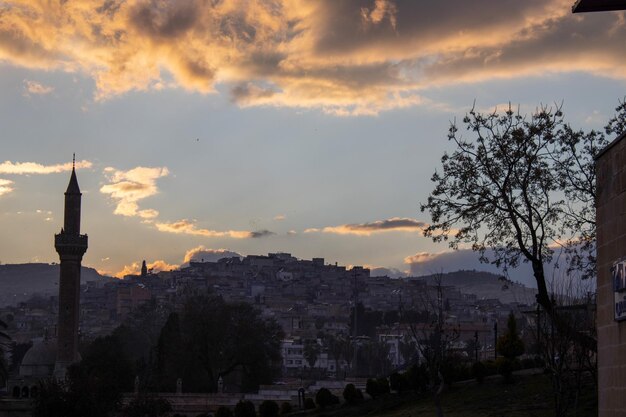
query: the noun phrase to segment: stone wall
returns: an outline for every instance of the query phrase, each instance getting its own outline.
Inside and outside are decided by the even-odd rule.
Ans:
[[[614,293],[610,269],[615,262],[626,258],[626,135],[622,135],[598,156],[596,162],[597,184],[597,202],[598,286],[597,300],[598,358],[599,416],[602,417],[622,415],[626,416],[626,321],[616,322],[614,318]]]

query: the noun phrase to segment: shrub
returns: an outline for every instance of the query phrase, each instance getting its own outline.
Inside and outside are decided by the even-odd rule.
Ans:
[[[382,377],[377,379],[377,383],[379,392],[380,395],[389,394],[390,392],[390,387],[388,379],[384,377]]]
[[[280,413],[281,415],[285,415],[291,413],[293,410],[293,408],[290,402],[283,402],[281,405],[280,409]]]
[[[274,401],[270,400],[265,400],[260,404],[259,409],[259,416],[262,417],[278,417],[279,413],[279,408],[278,404]]]
[[[316,408],[314,400],[311,398],[309,397],[305,399],[304,404],[304,408],[307,409],[314,409]]]
[[[407,377],[405,373],[400,374],[400,373],[395,372],[389,376],[389,380],[390,388],[395,391],[399,393],[406,392],[410,387],[410,385]]]
[[[409,368],[409,369],[405,374],[407,380],[410,388],[418,392],[424,392],[428,386],[429,382],[429,378],[427,370],[425,365],[423,364],[419,366],[415,364]]]
[[[364,400],[364,396],[362,391],[361,389],[357,389],[356,391],[357,395],[357,400],[362,401],[360,400]]]
[[[375,399],[375,398],[379,396],[378,384],[376,379],[369,378],[366,383],[366,393],[371,397]]]
[[[485,365],[481,362],[477,362],[472,365],[472,374],[478,383],[483,383],[484,380],[487,374],[487,369]]]
[[[496,362],[498,373],[504,377],[505,382],[511,382],[512,378],[512,373],[514,369],[514,364],[513,360],[503,357],[499,357]]]
[[[338,398],[334,395],[326,388],[321,388],[316,394],[315,401],[320,408],[322,409],[330,405],[339,403]]]
[[[239,401],[236,405],[234,411],[234,417],[256,417],[256,412],[253,403],[249,401]]]
[[[354,384],[350,383],[345,386],[343,393],[343,397],[347,403],[352,405],[360,401],[359,396],[358,390],[356,388]],[[361,394],[361,399],[362,397],[362,392]]]
[[[123,408],[122,413],[123,417],[142,417],[145,415],[158,416],[162,416],[172,411],[171,404],[166,399],[152,396],[141,396],[130,401],[128,405]]]
[[[233,414],[232,410],[229,408],[224,406],[220,406],[217,410],[215,414],[215,417],[234,417]]]

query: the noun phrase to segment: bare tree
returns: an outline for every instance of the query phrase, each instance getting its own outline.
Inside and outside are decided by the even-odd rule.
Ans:
[[[596,319],[594,285],[588,281],[583,281],[575,277],[559,277],[559,280],[554,279],[551,286],[553,296],[552,301],[555,310],[558,314],[560,323],[567,324],[558,328],[553,320],[538,314],[537,319],[538,351],[544,361],[546,369],[550,372],[553,387],[554,407],[555,416],[566,416],[570,410],[577,411],[580,396],[585,386],[592,386],[594,390],[597,385],[597,363],[596,346],[590,346],[587,341],[596,339],[595,317]],[[589,337],[581,339],[581,334]]]
[[[449,359],[452,344],[459,338],[459,330],[457,326],[447,323],[448,314],[445,308],[442,280],[442,274],[436,274],[435,279],[435,284],[431,289],[423,292],[423,306],[428,313],[428,319],[426,323],[411,323],[410,327],[413,337],[417,341],[416,346],[426,366],[429,377],[429,386],[435,405],[438,417],[443,417],[443,410],[441,404],[441,397],[445,388],[445,382],[443,374],[443,368],[445,361]]]

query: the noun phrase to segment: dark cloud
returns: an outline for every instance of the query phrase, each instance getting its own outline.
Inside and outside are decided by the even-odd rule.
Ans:
[[[336,226],[331,226],[320,229],[311,228],[304,231],[308,233],[315,232],[319,232],[341,234],[350,234],[368,236],[374,233],[392,231],[405,231],[412,232],[421,231],[429,225],[427,223],[417,220],[409,218],[399,218],[397,217],[384,220],[357,224],[347,224]]]
[[[153,37],[174,38],[180,36],[193,27],[199,13],[194,1],[169,2],[153,1],[143,2],[134,7],[130,13],[130,23],[140,32]]]
[[[268,237],[274,235],[275,235],[275,233],[271,231],[267,230],[261,230],[257,231],[254,231],[250,232],[249,237],[252,238],[259,238]]]
[[[626,29],[624,12],[577,15],[571,15],[571,0],[473,0],[445,0],[434,2],[407,0],[259,0],[240,3],[233,0],[191,0],[187,1],[141,0],[134,2],[115,0],[85,0],[61,4],[44,0],[20,1],[6,0],[0,14],[0,59],[23,66],[88,74],[95,80],[97,100],[134,90],[145,90],[176,86],[204,93],[216,93],[215,83],[219,80],[232,94],[233,101],[243,106],[264,105],[315,108],[337,115],[372,115],[382,111],[431,103],[424,97],[430,88],[466,82],[480,82],[498,77],[508,78],[577,71],[626,79],[624,66]]]

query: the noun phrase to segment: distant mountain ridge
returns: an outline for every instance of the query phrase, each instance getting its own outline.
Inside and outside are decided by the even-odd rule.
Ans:
[[[519,283],[508,280],[503,276],[489,272],[472,270],[462,270],[454,272],[428,275],[417,277],[425,280],[430,284],[435,284],[438,278],[441,277],[441,284],[447,286],[455,286],[463,293],[475,294],[480,299],[498,299],[504,303],[516,302],[530,304],[535,302],[536,289],[527,287]]]
[[[12,304],[25,300],[36,293],[44,295],[48,294],[52,295],[58,293],[59,269],[59,264],[34,263],[27,263],[23,264],[6,264],[0,265],[0,306]],[[81,282],[85,282],[102,279],[106,279],[98,273],[95,269],[83,266],[81,270]]]

